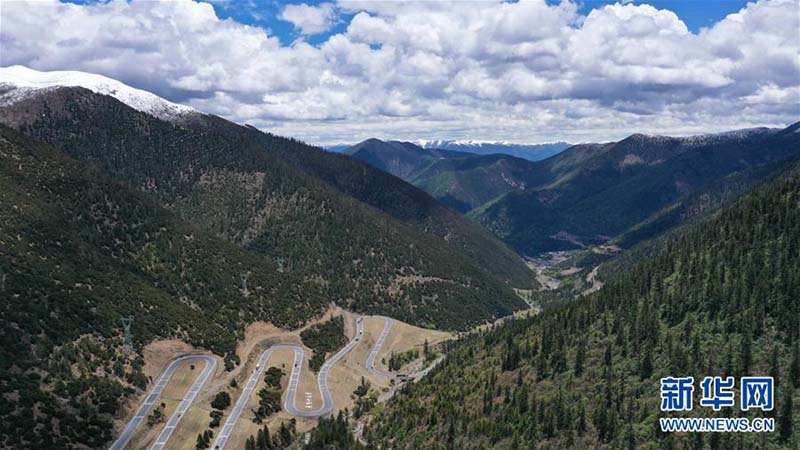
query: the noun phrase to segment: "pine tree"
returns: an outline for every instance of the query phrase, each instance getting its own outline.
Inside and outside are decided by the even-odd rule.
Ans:
[[[198,434],[196,444],[196,449],[200,450],[204,449],[207,449],[209,445],[209,440],[208,436],[206,432]]]
[[[785,392],[778,421],[779,422],[780,436],[783,441],[787,441],[791,438],[793,431],[793,415],[792,392],[792,388],[787,388],[783,391]]]
[[[800,343],[796,342],[793,347],[793,354],[789,369],[789,377],[793,387],[796,388],[800,388]]]
[[[609,422],[608,409],[603,406],[604,405],[600,405],[595,409],[594,424],[598,432],[598,436],[601,441],[605,442],[609,437],[608,420]]]
[[[284,424],[286,423],[281,423],[279,430],[279,437],[281,442],[283,446],[287,446],[291,444],[293,440],[293,435],[291,430]],[[340,413],[341,415],[341,410]]]
[[[256,450],[269,450],[269,444],[265,435],[264,429],[260,429],[257,434],[256,441]]]
[[[576,427],[579,436],[582,436],[586,429],[586,416],[584,404],[582,398],[578,406],[578,417]]]
[[[752,345],[750,333],[746,330],[742,338],[742,346],[741,350],[742,360],[742,375],[749,375],[752,362]]]
[[[506,355],[502,364],[503,371],[512,371],[516,369],[519,365],[521,358],[520,350],[517,344],[512,339],[510,334],[507,339],[506,346]]]
[[[270,434],[268,427],[266,425],[263,427],[264,441],[267,449],[270,449],[275,448],[274,447]]]
[[[774,383],[777,387],[780,385],[779,378],[780,378],[779,367],[779,350],[777,345],[773,345],[770,357],[770,364],[769,375],[774,378]]]
[[[455,427],[453,421],[449,421],[449,425],[447,435],[447,442],[449,447],[452,447],[454,443],[455,437]]]
[[[585,352],[585,343],[582,339],[578,345],[576,353],[575,363],[574,368],[574,372],[577,377],[580,377],[583,373],[584,368]]]
[[[645,350],[643,356],[640,366],[640,379],[644,380],[648,378],[652,375],[653,368],[652,357],[652,349],[648,346]]]

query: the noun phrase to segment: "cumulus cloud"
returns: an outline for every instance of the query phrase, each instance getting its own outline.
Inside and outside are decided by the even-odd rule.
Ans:
[[[599,7],[584,17],[570,0],[553,6],[541,0],[515,2],[343,1],[313,6],[303,4],[287,5],[279,15],[306,36],[327,31],[338,17],[348,17],[347,29],[314,46],[301,39],[286,46],[264,29],[217,18],[211,5],[184,0],[168,2],[120,1],[90,5],[61,4],[53,0],[3,3],[0,37],[0,65],[23,64],[39,70],[82,70],[99,73],[212,113],[318,143],[349,142],[367,137],[504,139],[530,142],[560,139],[579,141],[618,138],[635,131],[674,133],[713,131],[741,126],[785,124],[800,118],[800,18],[795,0],[760,0],[698,33],[691,32],[676,14],[647,5],[616,4]]]
[[[333,25],[335,17],[334,5],[330,3],[324,3],[317,6],[310,6],[306,4],[290,4],[285,6],[280,15],[280,19],[292,23],[294,27],[304,34],[309,35],[318,34],[326,31]]]

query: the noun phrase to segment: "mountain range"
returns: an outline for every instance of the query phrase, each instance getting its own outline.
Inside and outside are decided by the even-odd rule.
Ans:
[[[782,129],[757,128],[717,134],[677,138],[636,134],[617,142],[575,145],[545,160],[534,162],[506,155],[476,155],[460,152],[427,149],[408,143],[367,140],[348,149],[344,153],[402,178],[425,190],[444,203],[478,221],[522,255],[533,256],[543,252],[583,248],[603,243],[614,242],[629,246],[656,235],[688,218],[736,197],[790,159],[800,154],[800,123]]]
[[[441,149],[458,151],[482,155],[503,154],[513,156],[531,161],[537,161],[542,160],[559,153],[572,145],[566,142],[558,142],[534,144],[520,144],[504,141],[493,142],[469,140],[415,140],[414,143],[425,149]]]
[[[387,315],[426,327],[462,329],[500,317],[528,306],[513,291],[536,287],[531,273],[522,260],[486,230],[406,182],[360,162],[171,103],[108,78],[77,72],[39,72],[14,66],[0,69],[0,268],[3,298],[0,326],[2,393],[2,443],[13,448],[101,447],[111,438],[112,420],[122,398],[144,384],[140,359],[121,350],[120,318],[132,316],[136,349],[157,338],[178,338],[223,356],[231,368],[238,362],[233,351],[247,324],[261,320],[294,329],[325,312],[331,302],[351,310]],[[44,429],[29,426],[35,422],[48,423]]]
[[[440,149],[425,149],[413,143],[394,141],[385,142],[375,139],[369,139],[350,148],[343,153],[401,178],[423,189],[443,203],[460,212],[466,213],[514,189],[526,188],[529,177],[535,166],[529,161],[503,154],[483,155]]]
[[[524,319],[511,320],[490,331],[465,338],[449,348],[448,358],[424,379],[405,388],[380,410],[360,434],[371,448],[541,449],[559,448],[635,449],[640,448],[691,449],[796,449],[800,443],[796,410],[800,385],[800,303],[796,302],[800,291],[800,165],[794,162],[788,163],[758,188],[654,246],[652,253],[611,278],[595,293],[571,300]],[[693,409],[680,412],[662,411],[658,380],[689,373],[699,382],[706,376],[770,376],[775,381],[773,411],[740,411],[738,405],[716,412],[695,401]],[[772,418],[775,430],[761,433],[715,432],[661,432],[660,419],[677,417],[721,417]]]
[[[467,140],[415,140],[410,143],[424,149],[441,150],[449,150],[471,154],[483,155],[502,154],[513,156],[531,161],[538,161],[556,154],[568,148],[570,144],[563,142],[536,144],[518,144],[504,141],[494,142]],[[345,143],[326,147],[328,151],[340,153],[347,150],[353,146]]]
[[[630,448],[655,443],[668,448],[793,448],[791,400],[800,384],[800,350],[797,323],[800,150],[800,122],[781,129],[759,128],[681,138],[635,134],[617,142],[575,145],[539,161],[452,144],[367,140],[339,154],[222,119],[101,76],[79,72],[39,72],[19,66],[0,68],[0,339],[0,446],[6,448],[104,448],[111,439],[122,401],[149,384],[140,350],[155,339],[174,338],[220,355],[227,371],[241,363],[234,351],[248,325],[261,320],[293,330],[320,316],[333,303],[350,311],[389,316],[421,327],[464,331],[532,306],[538,314],[465,335],[439,348],[449,354],[427,376],[400,389],[363,424],[359,442],[386,448]],[[758,436],[666,436],[656,431],[658,378],[674,374],[769,374],[780,381],[780,433]],[[604,283],[576,299],[562,292],[544,293],[529,266],[541,252],[584,249],[590,260],[599,243],[634,249],[597,268]],[[123,346],[122,317],[133,317],[133,353]],[[345,423],[332,436],[357,441]]]

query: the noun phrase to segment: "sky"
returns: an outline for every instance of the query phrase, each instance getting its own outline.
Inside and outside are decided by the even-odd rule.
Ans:
[[[800,120],[800,4],[795,0],[738,0],[562,1],[546,0],[380,1],[338,0],[288,3],[269,0],[195,2],[191,0],[83,2],[0,0],[0,66],[23,65],[39,70],[78,70],[102,74],[194,108],[269,131],[322,145],[357,142],[374,136],[383,139],[465,139],[527,143],[609,141],[637,132],[676,135],[698,134],[755,126],[782,126]]]
[[[268,30],[286,46],[302,36],[302,30],[296,29],[291,22],[282,17],[282,11],[290,3],[267,0],[235,1],[206,1],[213,6],[216,13],[220,18],[231,18],[240,23],[258,26]],[[645,2],[622,2],[633,4],[648,4],[660,9],[668,9],[674,12],[692,32],[697,32],[703,27],[708,27],[732,13],[737,12],[748,4],[746,0],[662,0]],[[332,35],[345,32],[348,24],[354,15],[354,11],[338,11],[327,27],[308,37],[308,42],[317,45],[324,42]],[[577,2],[579,13],[586,15],[593,9],[616,3],[616,1],[600,0]],[[319,0],[294,3],[298,5],[305,5],[320,8],[320,5],[331,4],[330,0]],[[548,4],[555,5],[560,2],[548,0]],[[469,2],[450,2],[455,5],[468,3]],[[73,3],[87,3],[82,1],[73,1]]]

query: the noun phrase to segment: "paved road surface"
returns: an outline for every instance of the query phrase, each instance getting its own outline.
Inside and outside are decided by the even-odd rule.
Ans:
[[[262,353],[257,364],[257,369],[253,371],[235,405],[231,413],[213,444],[211,448],[215,450],[222,450],[227,443],[241,414],[246,406],[266,367],[270,357],[275,350],[284,349],[291,349],[294,353],[294,359],[284,403],[284,409],[291,414],[300,417],[317,417],[329,414],[334,406],[327,383],[327,376],[329,369],[354,348],[363,336],[363,318],[359,317],[356,320],[356,332],[354,338],[349,341],[347,345],[324,363],[320,370],[318,377],[318,385],[323,402],[321,407],[313,411],[305,411],[296,409],[296,397],[304,355],[303,348],[296,345],[280,344],[272,346]]]
[[[111,445],[110,450],[120,450],[124,449],[141,423],[146,417],[152,407],[158,399],[169,381],[181,363],[194,360],[206,362],[206,366],[202,372],[197,378],[169,420],[166,427],[159,436],[152,448],[158,450],[162,449],[185,412],[194,400],[199,391],[216,368],[216,361],[213,357],[206,355],[186,355],[173,360],[163,372],[133,417],[115,442]]]
[[[366,363],[366,367],[369,372],[375,375],[383,377],[392,380],[398,380],[402,378],[395,374],[381,370],[375,367],[375,361],[387,337],[391,330],[393,323],[393,319],[388,317],[376,316],[377,317],[382,317],[385,321],[385,325],[373,348],[368,356]],[[423,369],[406,375],[407,378],[418,378],[426,375],[443,359],[442,355],[429,365]]]
[[[151,450],[162,450],[180,421],[195,399],[197,395],[210,376],[213,374],[216,368],[216,359],[210,356],[203,356],[199,358],[205,361],[206,365],[201,374],[197,377],[171,417],[151,448]]]
[[[327,381],[327,376],[330,369],[354,348],[363,337],[363,317],[356,317],[356,333],[346,346],[325,362],[321,368],[318,377],[318,386],[323,402],[321,407],[313,411],[300,410],[296,408],[296,397],[304,356],[303,348],[297,345],[279,344],[270,347],[260,355],[256,370],[254,370],[211,448],[215,450],[223,450],[235,426],[265,370],[270,357],[274,351],[281,349],[291,349],[294,353],[294,359],[283,407],[290,414],[300,417],[317,417],[330,414],[334,407]],[[159,396],[181,362],[193,359],[206,361],[206,367],[194,383],[171,417],[151,450],[162,450],[182,417],[188,409],[199,391],[216,368],[216,359],[205,355],[187,355],[174,360],[159,378],[155,385],[116,442],[112,445],[111,450],[120,450],[124,448]],[[398,376],[375,367],[375,360],[392,328],[393,319],[384,316],[385,327],[367,358],[366,367],[370,373],[392,380],[399,380]],[[408,375],[413,378],[424,376],[444,357],[440,357],[425,369]]]
[[[373,348],[368,356],[366,363],[366,367],[369,372],[375,375],[390,379],[391,380],[396,380],[397,376],[391,373],[379,369],[375,367],[375,360],[392,328],[393,323],[393,319],[386,317],[382,317],[385,321],[385,325]]]
[[[228,418],[216,438],[211,448],[219,450],[224,448],[242,412],[247,405],[248,401],[265,370],[270,357],[274,351],[282,349],[291,349],[294,353],[294,363],[292,373],[292,379],[299,365],[301,365],[303,358],[303,349],[295,345],[274,345],[263,352],[259,358],[256,369],[251,375]],[[296,380],[295,382],[295,391],[296,389]]]
[[[295,401],[297,386],[302,368],[302,364],[297,364],[297,354],[295,354],[295,370],[293,370],[288,388],[284,407],[290,414],[301,417],[317,417],[329,414],[333,408],[333,403],[327,383],[327,374],[330,369],[357,345],[363,335],[363,317],[356,318],[356,332],[354,337],[350,340],[346,346],[341,349],[332,357],[327,360],[320,369],[318,377],[318,386],[322,395],[323,405],[315,411],[305,411],[297,409]]]

